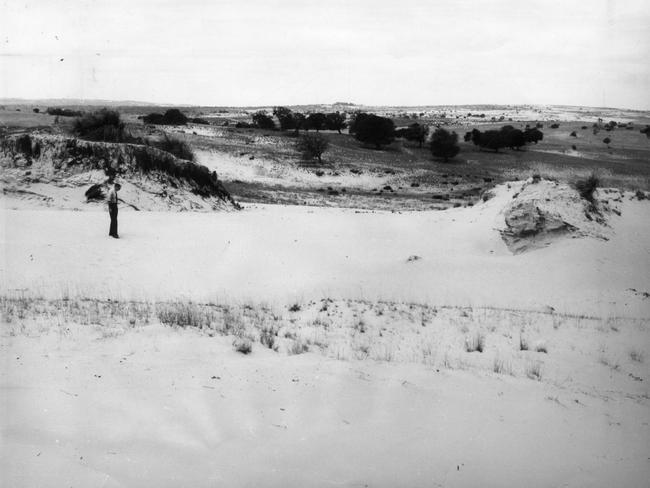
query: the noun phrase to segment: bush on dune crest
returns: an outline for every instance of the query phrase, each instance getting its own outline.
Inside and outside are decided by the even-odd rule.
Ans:
[[[184,141],[168,135],[169,134],[164,134],[163,139],[159,140],[152,140],[150,139],[146,140],[146,144],[167,152],[174,155],[178,158],[194,162],[195,156],[190,146]]]
[[[600,185],[600,180],[594,173],[587,178],[583,180],[579,180],[574,184],[579,193],[582,198],[593,204],[594,202],[594,192]]]
[[[77,136],[86,140],[92,141],[115,142],[130,142],[130,137],[125,133],[124,124],[121,120],[118,112],[113,110],[103,109],[92,113],[86,114],[74,121],[74,131]]]

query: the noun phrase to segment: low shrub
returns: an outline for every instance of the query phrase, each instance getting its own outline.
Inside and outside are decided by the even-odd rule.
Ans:
[[[581,197],[589,202],[593,204],[594,202],[594,192],[600,185],[600,180],[594,173],[587,178],[583,180],[579,180],[575,183],[575,187],[578,191]]]

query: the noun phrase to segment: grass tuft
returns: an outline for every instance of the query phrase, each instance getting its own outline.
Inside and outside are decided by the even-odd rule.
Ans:
[[[470,337],[466,337],[465,342],[465,348],[466,352],[483,352],[485,347],[485,336],[481,331],[474,333],[474,335]]]
[[[527,341],[524,337],[520,335],[519,348],[520,351],[528,351],[529,349],[529,345]]]
[[[493,372],[499,374],[504,374],[513,375],[512,366],[507,362],[503,360],[496,356],[493,363]]]
[[[644,356],[642,352],[636,349],[632,349],[629,353],[631,360],[640,363],[644,363]]]
[[[247,338],[238,338],[233,341],[233,346],[236,351],[245,355],[251,354],[252,350],[252,341]]]
[[[542,364],[540,361],[536,361],[527,364],[526,369],[526,374],[528,378],[536,380],[541,382],[542,376]]]

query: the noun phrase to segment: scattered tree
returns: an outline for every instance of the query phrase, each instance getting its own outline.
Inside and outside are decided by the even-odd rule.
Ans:
[[[280,130],[284,131],[288,130],[295,129],[295,121],[293,112],[289,109],[285,107],[275,107],[273,110],[273,115],[277,117],[280,125]]]
[[[454,132],[450,132],[442,128],[438,128],[433,132],[431,139],[431,150],[434,157],[442,157],[446,163],[450,157],[451,158],[456,156],[460,150],[458,143],[458,135]]]
[[[511,149],[520,150],[520,148],[526,144],[526,139],[524,134],[521,130],[513,128],[513,126],[508,125],[501,128],[500,132],[503,139],[503,144]]]
[[[327,150],[329,143],[329,139],[324,135],[316,133],[317,134],[304,134],[296,141],[296,149],[301,152],[304,158],[309,159],[317,158],[319,163],[322,163],[321,155]]]
[[[328,113],[326,116],[326,126],[328,130],[336,130],[340,135],[342,129],[346,128],[346,117],[345,113],[341,113],[337,111],[338,112]]]
[[[500,148],[506,147],[505,140],[501,131],[493,130],[489,130],[482,133],[475,128],[472,132],[472,142],[481,148],[485,148],[493,150],[497,153]]]
[[[372,144],[378,149],[383,145],[387,145],[393,142],[395,135],[395,127],[393,121],[388,118],[362,112],[355,115],[350,125],[350,133],[354,135],[356,139],[363,143]]]
[[[40,110],[39,108],[33,108],[33,112],[37,114],[41,111]]]
[[[179,109],[173,108],[167,110],[163,116],[163,120],[165,124],[170,125],[186,125],[188,119]]]
[[[573,137],[577,137],[577,135],[576,131],[574,131],[570,133],[570,136]]]
[[[265,111],[257,111],[252,117],[253,122],[255,126],[261,129],[271,130],[275,130],[275,123],[272,117],[268,115]]]
[[[417,123],[413,123],[406,128],[399,129],[395,131],[396,137],[402,137],[410,141],[414,141],[419,143],[419,147],[421,148],[426,139],[429,132],[429,127],[425,125]]]
[[[312,113],[308,115],[306,120],[308,129],[312,129],[318,131],[323,130],[326,126],[327,120],[327,116],[322,113]]]
[[[529,129],[524,132],[524,136],[527,144],[528,143],[532,142],[536,145],[539,141],[543,140],[543,132],[536,128],[532,128],[534,129]]]
[[[609,144],[611,143],[611,139],[608,137],[607,137],[603,139],[603,143],[605,143],[608,147],[609,149]]]
[[[300,129],[306,130],[307,128],[306,116],[303,114],[298,112],[294,112],[296,113],[293,113],[294,124],[294,128],[296,135],[298,134]]]
[[[148,124],[159,125],[186,125],[189,119],[178,109],[168,109],[164,114],[156,113],[151,113],[147,115],[142,117],[143,122]]]

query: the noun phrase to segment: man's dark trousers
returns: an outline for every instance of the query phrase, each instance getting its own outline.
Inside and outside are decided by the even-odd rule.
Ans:
[[[117,203],[109,203],[109,209],[110,221],[111,219],[110,225],[109,236],[116,238],[118,238],[118,226],[117,222],[118,212],[118,207]]]

